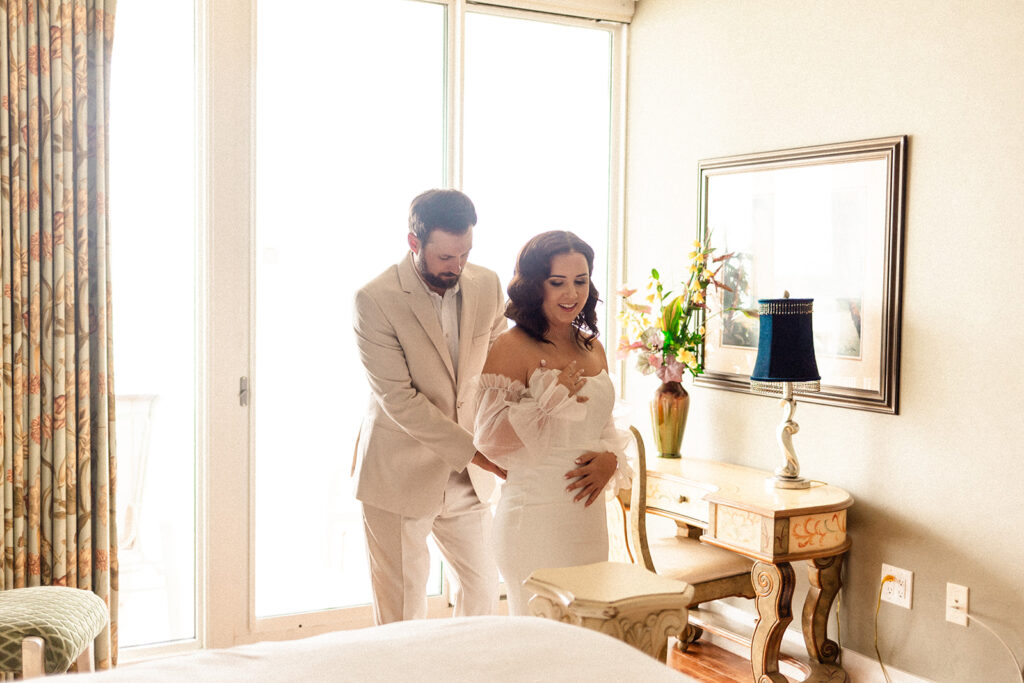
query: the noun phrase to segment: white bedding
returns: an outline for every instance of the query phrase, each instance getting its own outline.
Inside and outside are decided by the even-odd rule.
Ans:
[[[471,617],[401,622],[380,627],[328,633],[299,640],[259,643],[220,650],[210,650],[126,666],[107,672],[75,675],[68,683],[111,683],[122,681],[135,683],[271,681],[354,681],[406,683],[424,681],[479,683],[484,681],[579,682],[608,681],[658,683],[693,681],[627,644],[597,632],[536,617]]]

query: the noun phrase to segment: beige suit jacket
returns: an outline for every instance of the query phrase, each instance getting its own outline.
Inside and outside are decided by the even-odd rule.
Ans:
[[[356,497],[364,503],[405,516],[423,517],[435,514],[441,509],[444,489],[451,473],[468,469],[479,499],[488,502],[495,488],[495,476],[469,464],[476,450],[473,444],[474,398],[470,393],[483,367],[491,342],[506,328],[503,293],[496,273],[469,263],[460,277],[461,303],[458,369],[454,367],[434,308],[409,255],[355,293],[354,326],[358,347],[371,389],[370,407],[362,425],[356,451],[357,462]]]

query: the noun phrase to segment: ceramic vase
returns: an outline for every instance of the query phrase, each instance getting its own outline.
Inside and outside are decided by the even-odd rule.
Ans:
[[[689,406],[689,395],[679,381],[666,381],[659,386],[650,405],[654,443],[660,457],[669,458],[681,458],[680,449],[685,429]]]

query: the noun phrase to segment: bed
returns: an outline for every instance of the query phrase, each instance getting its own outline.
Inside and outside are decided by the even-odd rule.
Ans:
[[[628,645],[601,633],[539,617],[493,617],[437,619],[401,622],[378,627],[328,633],[298,640],[259,643],[218,650],[208,650],[120,667],[112,671],[74,675],[67,683],[153,683],[189,681],[217,682],[257,680],[280,681],[355,681],[382,682],[441,681],[448,683],[499,681],[577,682],[582,681],[635,681],[675,683],[695,681]]]

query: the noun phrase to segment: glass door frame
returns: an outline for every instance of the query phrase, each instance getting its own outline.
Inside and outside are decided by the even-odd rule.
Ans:
[[[210,450],[209,388],[211,384],[209,372],[211,340],[208,323],[211,319],[210,274],[213,268],[210,210],[214,193],[210,184],[212,156],[209,152],[211,96],[209,52],[211,17],[210,0],[192,0],[193,22],[192,40],[194,89],[187,114],[192,116],[196,136],[193,149],[194,202],[193,237],[196,248],[194,256],[194,278],[189,291],[194,294],[194,369],[193,422],[191,426],[194,432],[193,473],[194,487],[194,580],[193,637],[172,641],[119,647],[118,662],[124,664],[168,656],[202,648],[207,641],[208,623],[208,526],[206,522],[208,481],[206,473]]]
[[[203,261],[200,313],[207,333],[201,341],[200,367],[204,369],[198,406],[198,506],[199,582],[197,635],[203,647],[220,648],[256,641],[296,638],[334,630],[367,626],[373,622],[370,605],[264,618],[255,616],[255,479],[251,405],[240,402],[240,380],[252,377],[254,288],[254,225],[256,0],[197,0],[200,83],[200,229],[206,257]],[[627,25],[474,5],[471,11],[600,28],[609,31],[612,39],[611,148],[609,273],[620,273],[622,247],[626,47]],[[461,187],[461,160],[463,25],[467,4],[465,0],[418,0],[447,6],[447,58],[446,177],[450,187]],[[449,610],[447,595],[431,598],[430,615],[439,617]]]

